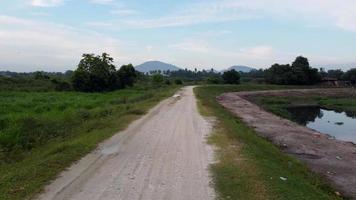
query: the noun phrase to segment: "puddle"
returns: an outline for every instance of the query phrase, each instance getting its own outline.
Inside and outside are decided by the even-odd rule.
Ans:
[[[292,115],[294,121],[309,128],[313,129],[319,132],[327,134],[333,136],[337,139],[345,141],[350,141],[356,144],[356,116],[350,113],[336,111],[334,110],[329,110],[322,108],[314,106],[304,106],[302,107],[293,107],[287,109]]]

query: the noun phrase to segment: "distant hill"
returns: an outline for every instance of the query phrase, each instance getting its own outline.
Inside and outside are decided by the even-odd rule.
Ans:
[[[160,71],[168,71],[166,70],[175,71],[180,70],[180,68],[174,65],[158,61],[149,61],[147,62],[146,62],[136,66],[135,69],[138,71],[146,73],[146,72],[162,70]]]
[[[256,70],[256,69],[251,67],[239,65],[235,65],[237,66],[232,66],[225,70],[222,71],[228,71],[234,69],[234,70],[239,72],[243,72],[247,73],[251,71]]]

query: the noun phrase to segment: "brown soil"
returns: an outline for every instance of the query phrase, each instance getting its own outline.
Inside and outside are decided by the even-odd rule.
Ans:
[[[302,96],[311,95],[318,96],[347,97],[356,97],[356,90],[352,89],[303,89],[301,90],[285,90],[267,91],[247,92],[227,93],[218,97],[218,101],[235,115],[242,119],[248,125],[254,128],[258,135],[266,138],[279,147],[285,152],[292,155],[301,160],[314,172],[322,176],[339,192],[344,196],[356,199],[356,145],[350,142],[346,142],[333,139],[326,135],[297,124],[286,119],[281,118],[264,110],[250,101],[253,98],[259,96]]]

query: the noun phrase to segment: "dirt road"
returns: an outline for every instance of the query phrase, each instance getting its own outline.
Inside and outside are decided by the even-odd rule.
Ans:
[[[185,87],[176,95],[162,102],[150,111],[147,115],[131,124],[126,130],[116,135],[99,146],[97,150],[85,157],[66,171],[62,173],[60,177],[48,186],[38,199],[45,200],[60,200],[64,199],[79,200],[153,200],[187,200],[214,199],[215,195],[210,183],[208,168],[209,164],[213,159],[211,147],[206,144],[206,137],[211,129],[211,125],[198,112],[195,98],[193,92],[193,87]]]

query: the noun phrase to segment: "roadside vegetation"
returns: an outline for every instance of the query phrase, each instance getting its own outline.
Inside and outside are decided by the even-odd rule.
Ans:
[[[283,153],[274,145],[256,134],[253,129],[244,124],[240,119],[236,117],[226,110],[217,102],[216,97],[221,94],[227,92],[280,89],[287,89],[292,87],[285,86],[265,85],[242,84],[237,86],[229,85],[222,86],[214,85],[203,86],[195,88],[195,92],[198,98],[200,111],[205,115],[216,119],[216,125],[214,134],[209,138],[209,142],[217,146],[217,162],[212,165],[211,169],[215,188],[218,194],[218,199],[287,199],[291,200],[310,199],[316,200],[335,199],[340,199],[331,188],[327,186],[321,178],[309,171],[305,165],[290,156]]]
[[[97,144],[123,129],[131,122],[144,114],[153,106],[163,99],[173,95],[182,84],[165,84],[166,77],[163,77],[163,82],[156,83],[151,76],[146,76],[135,71],[132,65],[125,65],[116,71],[111,58],[106,54],[99,56],[89,54],[84,56],[76,71],[63,73],[48,73],[44,72],[28,73],[14,73],[14,77],[0,77],[0,199],[5,200],[27,199],[38,193],[40,189],[72,163],[96,148]]]
[[[38,192],[40,188],[73,162],[94,149],[98,143],[124,128],[132,121],[145,113],[151,107],[166,97],[173,95],[178,86],[173,86],[152,87],[136,86],[132,88],[106,93],[51,92],[0,92],[0,110],[1,114],[0,125],[0,199],[22,199],[27,198]]]

